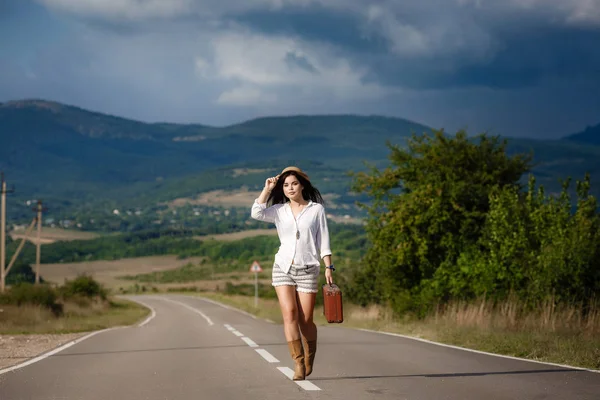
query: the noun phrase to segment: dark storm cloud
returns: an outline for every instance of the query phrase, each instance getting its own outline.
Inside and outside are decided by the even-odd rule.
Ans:
[[[0,42],[0,99],[40,96],[147,120],[193,121],[225,124],[257,115],[285,113],[367,112],[397,115],[437,126],[490,129],[516,136],[560,136],[600,121],[600,4],[587,0],[452,0],[393,1],[335,0],[173,0],[167,1],[113,0],[6,0],[0,3],[0,35],[8,39]]]

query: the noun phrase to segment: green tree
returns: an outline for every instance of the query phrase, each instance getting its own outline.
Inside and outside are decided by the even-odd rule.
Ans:
[[[370,245],[365,256],[365,265],[357,274],[353,287],[349,288],[349,294],[361,303],[384,302],[389,304],[397,311],[403,311],[406,307],[425,306],[451,295],[444,277],[452,274],[462,253],[467,250],[474,251],[490,208],[490,192],[506,187],[514,187],[519,190],[521,176],[530,169],[531,156],[522,154],[509,157],[506,152],[507,141],[485,134],[469,139],[464,131],[460,131],[453,137],[437,130],[433,135],[412,135],[405,148],[388,143],[391,164],[381,171],[371,166],[370,171],[354,174],[353,190],[359,193],[366,193],[371,200],[370,204],[360,203],[368,212],[366,229]]]
[[[6,285],[16,285],[20,283],[35,283],[35,273],[30,265],[30,264],[18,261],[11,267],[11,269],[6,278]],[[40,276],[40,281],[43,282],[43,280]]]

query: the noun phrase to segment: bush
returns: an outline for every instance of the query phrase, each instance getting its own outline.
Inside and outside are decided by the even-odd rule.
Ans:
[[[25,263],[21,262],[17,262],[13,265],[6,278],[6,285],[16,285],[20,283],[35,283],[35,273],[32,268],[30,264]],[[44,283],[44,280],[40,278],[40,282]]]
[[[29,283],[19,283],[11,288],[10,290],[0,297],[0,303],[22,306],[20,305],[36,305],[44,307],[51,310],[56,315],[62,314],[62,304],[58,303],[57,301],[59,297],[55,289],[46,285],[36,285]]]
[[[85,275],[81,275],[71,281],[67,280],[60,290],[63,297],[67,299],[79,296],[89,298],[99,297],[103,300],[106,300],[107,296],[106,290],[96,281],[91,276]]]

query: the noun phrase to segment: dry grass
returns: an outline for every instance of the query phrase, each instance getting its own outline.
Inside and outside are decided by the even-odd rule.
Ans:
[[[216,190],[203,193],[193,198],[189,197],[183,198],[178,198],[165,203],[170,208],[175,208],[187,205],[200,205],[240,207],[246,207],[250,208],[255,199],[259,196],[260,192],[258,191],[250,191],[243,187],[241,190],[228,191],[222,190]]]
[[[49,244],[58,241],[85,240],[95,239],[101,235],[94,233],[75,230],[47,227],[42,227],[40,238],[40,242],[43,244]],[[19,240],[25,237],[26,227],[18,227],[9,233],[13,240]],[[37,228],[34,228],[26,239],[35,244],[37,243]]]
[[[91,331],[116,326],[123,326],[130,325],[146,317],[149,313],[148,309],[133,302],[122,300],[107,302],[94,301],[87,307],[71,302],[64,303],[64,314],[58,317],[46,308],[40,306],[26,305],[17,306],[5,305],[0,305],[0,334],[44,334],[48,333],[55,334]]]
[[[41,264],[41,274],[45,280],[57,284],[62,284],[67,279],[71,280],[84,273],[90,275],[97,281],[109,289],[113,289],[123,285],[123,281],[118,276],[142,274],[179,268],[191,262],[195,263],[201,261],[200,257],[184,259],[179,259],[173,255],[165,256],[154,256],[105,261],[105,260],[71,263]]]
[[[194,236],[195,239],[202,240],[232,241],[239,240],[250,237],[265,235],[277,235],[276,229],[254,229],[252,230],[247,230],[238,232],[219,234],[208,235],[202,236]]]
[[[447,324],[451,323],[458,326],[471,327],[486,330],[519,331],[568,332],[577,332],[583,335],[593,336],[600,335],[600,303],[592,301],[589,305],[589,312],[585,312],[583,306],[556,306],[554,301],[550,299],[539,308],[532,312],[526,312],[516,299],[510,300],[497,305],[483,299],[473,303],[455,302],[445,307],[438,307],[432,318],[437,323]]]

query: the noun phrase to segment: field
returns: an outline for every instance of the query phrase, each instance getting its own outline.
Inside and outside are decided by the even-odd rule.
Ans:
[[[196,239],[201,240],[209,240],[232,241],[262,235],[277,235],[277,231],[274,229],[254,229],[252,230],[248,230],[223,234],[208,235],[202,236],[195,236]]]
[[[246,188],[238,190],[215,190],[202,193],[195,197],[187,197],[177,198],[169,202],[163,203],[172,208],[180,207],[188,204],[193,205],[218,206],[229,207],[247,207],[249,210],[255,199],[260,195],[260,191],[251,191]],[[341,207],[334,201],[340,196],[336,194],[323,193],[323,198],[327,203],[328,209],[336,209]],[[345,204],[342,208],[349,208]]]
[[[86,274],[91,275],[94,279],[103,284],[106,288],[113,289],[123,285],[124,281],[117,278],[119,276],[131,274],[132,275],[150,273],[157,271],[174,270],[190,262],[199,262],[200,258],[188,259],[179,259],[175,256],[152,256],[150,257],[130,258],[126,259],[106,261],[104,260],[73,263],[42,264],[40,268],[42,277],[47,281],[57,284],[62,284],[65,279],[72,279],[81,274]]]
[[[96,233],[79,231],[80,230],[73,230],[49,227],[42,226],[40,241],[43,244],[49,244],[58,241],[83,240],[98,238],[100,235]],[[9,234],[13,240],[21,240],[25,235],[27,228],[22,226],[13,230]],[[37,243],[37,226],[35,226],[30,233],[27,240],[35,244]]]

